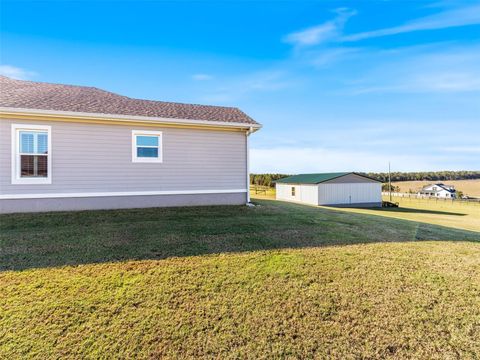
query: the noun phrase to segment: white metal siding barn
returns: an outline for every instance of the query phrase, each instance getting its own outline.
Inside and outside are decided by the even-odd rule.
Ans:
[[[346,173],[302,174],[281,179],[276,182],[276,199],[279,200],[297,202],[313,205],[328,205],[341,206],[364,207],[380,207],[382,202],[381,195],[381,189],[382,183],[378,181],[356,173],[348,172]]]

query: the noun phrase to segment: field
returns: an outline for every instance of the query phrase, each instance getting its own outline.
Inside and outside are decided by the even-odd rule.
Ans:
[[[426,185],[434,183],[442,182],[449,185],[454,185],[456,189],[462,191],[464,195],[468,195],[474,197],[480,198],[480,179],[473,180],[463,180],[429,181],[410,181],[396,182],[392,182],[393,185],[400,187],[400,192],[409,192],[409,190],[417,191]]]
[[[392,201],[399,203],[400,208],[370,209],[345,209],[345,211],[351,211],[357,213],[371,214],[428,223],[469,230],[480,232],[480,203],[467,203],[455,202],[432,199],[411,199],[407,198],[393,197]],[[384,200],[389,200],[388,196],[384,196]]]
[[[0,358],[174,358],[197,357],[240,358],[479,358],[480,351],[480,233],[388,217],[256,199],[258,206],[151,209],[46,214],[4,215],[0,219]]]
[[[396,208],[362,209],[353,208],[349,209],[342,209],[342,211],[356,213],[360,213],[416,221],[474,231],[480,231],[480,203],[455,202],[433,199],[413,199],[397,197],[394,196],[391,201],[399,203],[400,207]],[[261,192],[256,195],[252,187],[251,192],[252,199],[275,199],[275,192],[274,188],[270,188],[266,193]],[[383,200],[389,200],[389,196],[384,196]],[[331,209],[328,207],[322,207],[325,209]]]
[[[275,188],[269,187],[258,187],[258,191],[256,186],[251,186],[250,189],[250,194],[251,198],[256,199],[275,199]]]

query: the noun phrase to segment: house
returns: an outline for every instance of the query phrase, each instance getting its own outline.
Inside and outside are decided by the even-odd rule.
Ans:
[[[249,135],[262,126],[237,108],[188,104],[134,99],[91,87],[65,85],[15,80],[1,76],[0,81],[0,213],[48,211],[226,204],[244,204],[249,202],[248,184],[249,178]]]
[[[327,173],[305,174],[296,175],[284,178],[276,181],[276,199],[280,200],[298,202],[313,205],[327,205],[361,207],[380,207],[382,203],[381,192],[382,183],[376,180],[354,172],[344,172],[340,173]]]
[[[450,198],[448,199],[456,198],[456,191],[453,185],[446,185],[442,183],[438,183],[436,184],[430,184],[425,186],[419,191],[418,195],[428,196],[432,197],[441,198]]]

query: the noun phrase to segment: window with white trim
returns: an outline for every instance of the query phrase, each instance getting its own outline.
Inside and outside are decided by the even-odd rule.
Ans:
[[[51,127],[42,125],[28,125],[12,124],[12,184],[51,184]]]
[[[132,162],[163,162],[162,143],[162,132],[156,131],[136,130],[132,130]]]

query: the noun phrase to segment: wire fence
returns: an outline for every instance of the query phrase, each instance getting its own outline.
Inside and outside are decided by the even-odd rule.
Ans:
[[[463,204],[480,205],[480,199],[474,199],[452,198],[448,198],[431,196],[422,194],[408,193],[397,193],[391,192],[392,199],[396,198],[416,200],[422,200],[431,203],[445,204],[449,203],[454,204]],[[382,197],[390,197],[390,192],[382,192]]]

